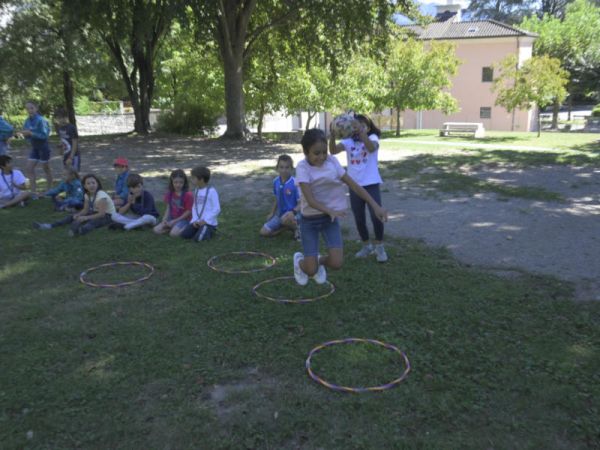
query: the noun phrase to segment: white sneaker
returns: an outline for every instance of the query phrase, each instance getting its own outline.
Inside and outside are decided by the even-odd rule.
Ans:
[[[387,261],[388,257],[383,244],[378,244],[375,246],[374,253],[375,251],[377,261],[381,263]]]
[[[301,269],[300,265],[300,261],[304,258],[302,253],[296,252],[293,257],[294,273],[294,277],[296,281],[299,285],[304,286],[308,283],[308,275]]]
[[[318,284],[322,284],[326,282],[327,280],[327,273],[325,267],[326,266],[320,265],[319,264],[317,273],[313,276],[314,281]]]
[[[48,223],[43,223],[33,222],[33,226],[35,229],[42,230],[49,230],[53,227]]]
[[[370,244],[363,245],[363,246],[355,255],[356,258],[365,258],[372,254],[373,254],[374,250],[373,245],[369,243]]]

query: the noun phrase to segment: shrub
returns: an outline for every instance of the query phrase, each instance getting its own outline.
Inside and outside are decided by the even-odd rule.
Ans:
[[[600,117],[600,103],[593,108],[592,113],[591,112],[592,117]]]
[[[181,103],[176,105],[174,109],[165,111],[158,117],[157,130],[171,133],[195,135],[208,135],[216,129],[216,122],[220,114],[218,111],[212,111],[203,105],[192,103]]]

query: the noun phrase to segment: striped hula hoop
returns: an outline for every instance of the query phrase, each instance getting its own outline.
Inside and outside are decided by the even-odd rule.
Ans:
[[[295,278],[292,276],[283,276],[275,278],[264,280],[253,287],[252,290],[253,295],[275,302],[282,303],[293,303],[300,304],[313,302],[330,296],[335,292],[335,287],[332,282],[326,281],[326,283],[330,286],[330,290],[326,293],[322,295],[315,297],[311,298],[289,299],[268,296],[259,292],[259,288],[265,284],[269,284],[276,281],[285,280],[292,280]]]
[[[80,273],[80,282],[90,287],[103,288],[119,288],[128,286],[146,281],[153,275],[155,270],[153,266],[147,263],[138,261],[130,261],[126,262],[115,262],[103,264],[88,269]],[[91,272],[106,267],[114,267],[117,266],[141,266],[147,268],[150,272],[146,275],[136,280],[123,282],[115,284],[107,284],[93,283],[85,279],[86,275]]]
[[[220,272],[231,274],[245,274],[263,271],[272,268],[276,263],[276,259],[272,256],[268,254],[260,252],[255,252],[248,251],[244,252],[233,252],[214,256],[210,258],[207,262],[208,267],[215,271]],[[254,269],[244,270],[232,270],[222,269],[216,266],[215,262],[222,258],[233,255],[236,256],[252,256],[263,257],[270,260],[270,264],[267,266]]]
[[[358,338],[346,338],[344,339],[328,341],[312,349],[309,353],[305,363],[306,369],[310,378],[319,384],[336,392],[353,393],[378,392],[384,391],[395,387],[401,383],[407,376],[411,369],[410,363],[405,353],[395,346],[378,340]],[[311,365],[311,358],[318,352],[327,347],[344,344],[351,344],[353,343],[371,343],[383,347],[400,355],[404,362],[406,368],[400,377],[388,383],[376,386],[368,387],[352,387],[336,385],[325,380],[313,372]]]

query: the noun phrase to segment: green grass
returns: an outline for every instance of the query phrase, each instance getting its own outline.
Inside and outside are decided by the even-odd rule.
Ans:
[[[384,265],[348,257],[342,270],[329,275],[337,290],[330,298],[303,305],[283,305],[251,296],[251,287],[269,277],[291,275],[291,256],[298,246],[288,234],[266,240],[257,236],[264,214],[245,210],[238,204],[224,204],[219,235],[213,241],[201,244],[152,235],[149,231],[120,232],[103,229],[77,239],[68,238],[66,228],[43,232],[30,229],[31,221],[59,217],[42,199],[28,207],[0,211],[3,228],[2,258],[0,264],[0,436],[1,448],[276,448],[597,448],[600,444],[600,303],[573,303],[570,287],[551,278],[526,276],[510,280],[459,265],[445,253],[405,239],[389,247],[390,261]],[[346,337],[369,337],[394,343],[407,353],[413,368],[406,381],[394,390],[372,395],[347,395],[331,392],[308,379],[303,364],[310,349],[324,341]],[[315,356],[314,367],[335,383],[385,383],[404,367],[378,347],[330,348]],[[155,265],[156,273],[147,282],[118,290],[94,289],[78,283],[79,272],[94,265],[118,260],[142,260]],[[205,263],[213,255],[242,250],[264,251],[276,257],[279,264],[267,271],[246,275],[227,275],[210,270]],[[282,283],[281,292],[302,295],[303,288]],[[358,243],[346,242],[348,256],[358,249]],[[123,279],[138,276],[139,272],[122,270]],[[101,279],[116,279],[108,271],[95,274]]]
[[[468,136],[457,135],[445,137],[440,137],[438,130],[426,129],[424,130],[403,130],[399,138],[395,138],[395,132],[384,132],[384,136],[388,142],[402,142],[403,140],[420,141],[431,141],[448,143],[457,142],[465,142],[477,144],[492,144],[516,146],[524,146],[533,147],[577,150],[595,152],[600,152],[600,146],[597,142],[600,138],[600,134],[596,133],[561,132],[543,132],[538,139],[536,132],[514,132],[486,131],[486,137],[478,139]]]

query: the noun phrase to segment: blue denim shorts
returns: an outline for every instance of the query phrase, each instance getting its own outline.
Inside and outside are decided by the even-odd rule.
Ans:
[[[264,222],[263,227],[267,228],[270,232],[274,232],[280,229],[283,225],[281,218],[282,216],[275,214],[265,223]],[[301,219],[301,214],[296,212],[295,216],[297,223],[300,223]]]
[[[44,163],[48,162],[50,158],[50,148],[49,143],[45,142],[42,144],[35,144],[33,145],[29,155],[29,160],[36,161]]]
[[[327,248],[343,248],[343,244],[340,225],[337,218],[332,222],[330,216],[326,215],[320,215],[318,216],[302,216],[300,223],[302,244],[303,248],[303,253],[305,257],[316,256],[319,254],[319,235],[323,236]]]

